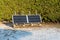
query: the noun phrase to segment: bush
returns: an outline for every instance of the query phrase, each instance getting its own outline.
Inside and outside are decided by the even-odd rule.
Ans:
[[[12,17],[13,14],[14,16],[15,12],[18,13],[19,11],[20,14],[24,13],[25,15],[28,14],[28,10],[29,12],[30,10],[31,14],[35,14],[36,9],[39,15],[40,14],[42,17],[43,21],[48,22],[60,22],[60,0],[42,0],[44,1],[40,0],[26,0],[28,1],[24,0],[0,0],[0,20],[3,20],[1,19],[11,21]],[[23,11],[25,12],[22,12]]]

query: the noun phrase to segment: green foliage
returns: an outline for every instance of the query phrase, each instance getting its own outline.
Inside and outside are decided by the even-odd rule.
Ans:
[[[14,12],[20,13],[20,14],[24,13],[25,15],[28,14],[29,10],[31,13],[31,14],[35,14],[36,9],[39,15],[40,14],[42,16],[42,20],[48,22],[60,22],[60,0],[0,0],[0,20],[2,20],[11,21],[12,17],[13,14],[14,16]],[[23,11],[25,12],[22,12]]]

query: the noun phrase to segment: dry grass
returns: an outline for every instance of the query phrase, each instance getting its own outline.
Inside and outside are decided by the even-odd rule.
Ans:
[[[0,23],[0,27],[5,28],[6,26],[6,29],[10,29],[8,28],[14,29],[18,29],[16,28],[21,29],[26,29],[24,28],[31,29],[35,29],[46,28],[54,28],[52,27],[60,28],[60,23],[43,23],[39,25],[40,24],[36,24],[33,26],[29,25],[29,24],[24,26],[20,25],[21,26],[17,26],[14,28],[15,27],[10,27],[10,24],[3,24],[1,21]]]
[[[60,23],[43,23],[42,26],[43,27],[51,28],[52,27],[60,28]]]
[[[51,28],[60,28],[60,24],[58,23],[42,23],[39,27],[38,25],[30,26],[32,25],[26,26],[28,25],[24,26],[19,26],[14,29],[23,29],[23,30],[25,29],[28,30],[26,29],[31,30],[29,29],[36,30],[40,30],[42,28],[48,28],[46,29]]]

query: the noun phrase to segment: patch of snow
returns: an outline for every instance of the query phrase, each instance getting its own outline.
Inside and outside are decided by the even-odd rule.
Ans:
[[[18,39],[26,36],[31,35],[31,33],[26,31],[18,30],[12,30],[0,29],[0,40],[18,40]]]
[[[19,40],[60,40],[60,32],[59,33],[57,28],[49,28],[49,29],[43,29],[43,28],[39,30],[33,30],[33,31],[31,31],[32,32],[32,35],[29,36],[26,36],[27,37],[21,38]],[[60,30],[59,30],[60,31]]]
[[[60,40],[60,29],[56,28],[40,28],[39,30],[29,29],[30,28],[26,29],[28,28],[23,29],[25,28],[18,30],[5,30],[8,28],[9,29],[13,29],[3,24],[1,25],[0,26],[0,40]]]

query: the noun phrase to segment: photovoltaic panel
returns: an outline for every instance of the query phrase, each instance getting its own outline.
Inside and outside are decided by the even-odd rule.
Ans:
[[[40,16],[38,15],[29,15],[28,17],[29,23],[38,22],[40,22]]]
[[[24,16],[13,16],[13,24],[19,24],[30,23],[34,23],[41,22],[41,19],[39,15],[26,15]]]
[[[14,24],[17,24],[15,23],[19,24],[23,23],[27,23],[26,16],[13,16]]]

